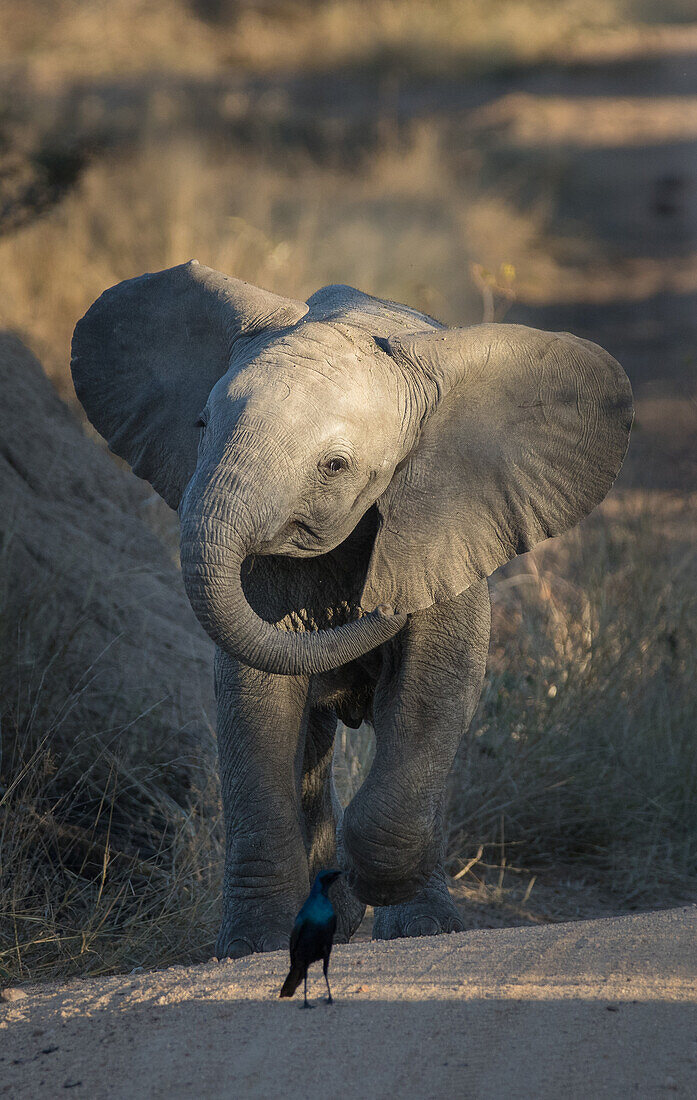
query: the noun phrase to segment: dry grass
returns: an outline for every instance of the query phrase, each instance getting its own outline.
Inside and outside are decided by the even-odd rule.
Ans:
[[[490,0],[331,0],[320,3],[297,0],[269,4],[240,0],[136,0],[25,0],[21,3],[6,4],[0,58],[47,85],[60,78],[133,74],[153,69],[203,74],[232,68],[260,72],[379,67],[382,71],[443,74],[448,71],[471,74],[505,65],[534,62],[568,52],[574,41],[591,32],[604,35],[629,23],[656,22],[655,6],[636,0],[497,0],[494,13]],[[695,17],[689,0],[663,0],[659,18],[665,22]]]
[[[7,583],[11,545],[5,545],[0,562],[0,694],[2,698],[2,733],[0,770],[0,979],[24,980],[137,967],[206,957],[216,931],[221,852],[215,776],[210,765],[173,758],[171,745],[178,740],[167,706],[135,698],[129,684],[105,701],[99,668],[119,636],[117,620],[104,635],[104,651],[94,658],[92,623],[104,621],[106,608],[95,600],[87,577],[84,607],[71,618],[58,594],[46,586],[12,589]],[[190,787],[190,774],[199,775],[200,788]]]
[[[87,170],[71,194],[47,216],[0,240],[0,263],[3,273],[0,325],[20,332],[41,360],[63,397],[74,400],[67,369],[73,324],[105,287],[125,278],[195,258],[279,293],[301,298],[330,282],[347,282],[449,318],[475,317],[481,305],[466,276],[469,261],[462,224],[467,195],[455,186],[437,134],[418,126],[408,139],[386,147],[378,158],[357,158],[352,169],[317,163],[301,152],[261,156],[230,147],[222,156],[213,142],[190,139],[154,145],[145,142],[127,154],[98,161]]]
[[[494,639],[486,685],[467,749],[460,755],[451,784],[449,848],[453,869],[475,854],[480,844],[500,862],[539,867],[576,864],[591,870],[622,905],[668,901],[693,892],[697,865],[697,740],[697,686],[694,681],[693,656],[697,639],[697,593],[693,520],[694,500],[636,493],[615,499],[581,528],[523,560],[514,572],[494,584]]]

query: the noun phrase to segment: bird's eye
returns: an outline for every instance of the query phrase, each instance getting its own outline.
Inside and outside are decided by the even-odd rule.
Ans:
[[[333,457],[325,461],[324,468],[329,474],[337,474],[347,469],[348,464],[345,458],[336,456],[338,457]]]

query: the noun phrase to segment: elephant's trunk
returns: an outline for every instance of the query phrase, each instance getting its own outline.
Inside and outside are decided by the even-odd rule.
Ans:
[[[191,604],[200,623],[217,645],[251,667],[271,673],[286,675],[307,675],[327,671],[357,658],[392,638],[406,622],[406,616],[393,614],[390,609],[377,609],[348,624],[330,629],[299,633],[283,630],[259,617],[249,604],[243,590],[241,578],[242,563],[262,540],[253,531],[253,523],[241,521],[238,510],[233,522],[218,513],[213,520],[197,509],[195,514],[187,513],[182,522],[181,557],[184,581]]]

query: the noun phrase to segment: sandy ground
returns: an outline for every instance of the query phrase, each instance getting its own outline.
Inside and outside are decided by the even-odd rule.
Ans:
[[[0,1094],[19,1098],[63,1096],[65,1089],[89,1098],[330,1096],[471,1097],[658,1097],[669,1094],[697,1096],[697,905],[660,912],[540,927],[474,931],[429,940],[337,946],[332,957],[331,975],[336,1002],[332,1008],[317,1000],[315,1012],[301,1012],[299,994],[291,1001],[277,999],[288,959],[283,952],[194,967],[27,988],[27,997],[0,1006]],[[311,991],[320,995],[321,969],[314,969]]]

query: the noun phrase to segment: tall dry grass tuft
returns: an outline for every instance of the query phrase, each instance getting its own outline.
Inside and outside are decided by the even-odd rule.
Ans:
[[[129,684],[107,701],[99,677],[101,663],[118,640],[118,624],[104,632],[105,650],[94,659],[91,622],[104,622],[106,608],[92,598],[88,579],[82,612],[67,617],[63,598],[45,584],[30,591],[0,588],[0,695],[3,699],[0,765],[0,980],[23,980],[107,971],[204,958],[210,951],[216,928],[222,841],[214,776],[209,759],[195,771],[190,761],[176,760],[168,746],[177,741],[170,711],[165,706],[139,704]],[[7,543],[0,562],[0,579],[13,575],[6,560],[12,549]],[[199,778],[198,790],[183,776],[183,766]],[[130,751],[138,742],[146,751]]]
[[[693,893],[697,865],[697,683],[694,676],[694,654],[697,643],[697,578],[693,523],[695,500],[637,494],[616,498],[575,532],[521,560],[518,568],[494,582],[494,636],[486,685],[468,744],[457,761],[450,788],[449,851],[453,871],[475,855],[480,844],[498,860],[539,867],[572,865],[591,871],[623,905],[667,902]]]

